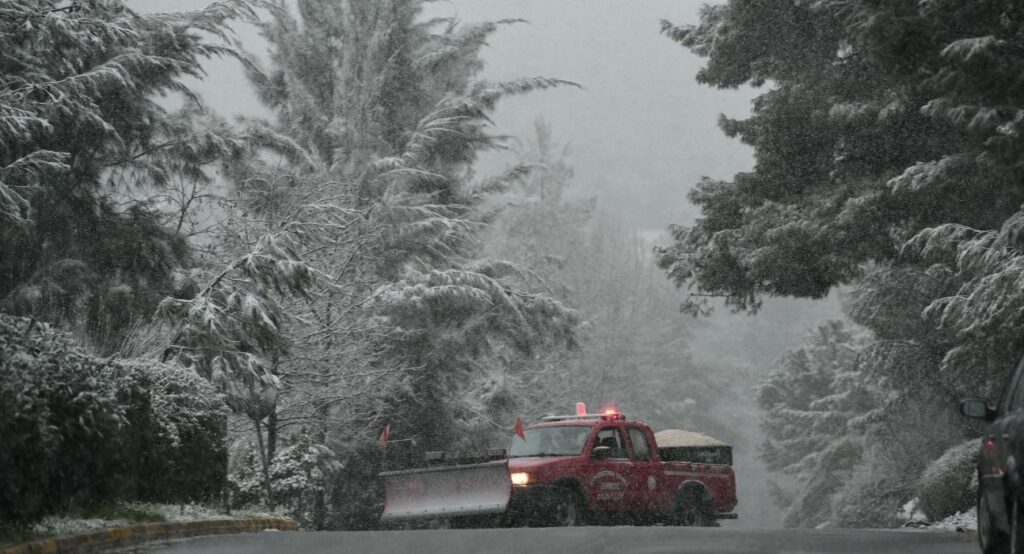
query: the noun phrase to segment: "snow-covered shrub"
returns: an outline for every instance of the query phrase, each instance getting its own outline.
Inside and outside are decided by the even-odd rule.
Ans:
[[[210,385],[187,370],[151,361],[137,360],[113,361],[91,357],[66,334],[37,321],[0,314],[0,521],[29,520],[53,512],[116,499],[185,500],[219,491],[225,479],[224,406]]]
[[[918,483],[919,507],[930,520],[937,521],[960,512],[967,511],[974,506],[977,489],[976,466],[979,448],[978,439],[973,439],[952,448],[928,466]]]
[[[377,475],[384,467],[384,453],[379,444],[350,445],[344,449],[336,449],[344,467],[332,476],[329,485],[330,510],[328,516],[327,528],[335,529],[373,529],[379,526],[379,516],[383,506],[383,492],[380,480]],[[389,445],[392,454],[396,449]],[[393,459],[390,453],[388,460]]]
[[[270,468],[274,504],[286,510],[299,521],[310,521],[307,512],[312,509],[314,500],[327,489],[329,477],[341,469],[335,454],[325,446],[317,443],[307,433],[303,432],[285,442],[283,447],[276,450]],[[256,448],[249,448],[238,461],[228,479],[233,491],[233,503],[240,508],[263,504],[265,493],[260,454]]]
[[[121,480],[125,487],[118,493],[121,498],[165,502],[207,500],[218,497],[226,483],[227,459],[225,422],[227,407],[210,384],[191,370],[147,360],[121,360],[112,362],[110,368],[119,383],[119,400],[126,410],[128,422],[121,438],[125,455],[120,458],[120,473],[128,479]]]
[[[844,483],[843,487],[832,500],[832,511],[831,526],[853,528],[893,528],[904,522],[897,517],[907,497],[911,493],[907,484],[901,480],[898,472],[892,470],[882,457],[870,451],[866,452],[869,462],[858,466],[849,480]]]
[[[71,503],[104,496],[113,483],[112,456],[121,429],[127,422],[125,409],[117,400],[117,384],[103,365],[72,343],[68,336],[45,325],[28,319],[0,316],[0,520],[20,520],[31,519],[59,509]]]

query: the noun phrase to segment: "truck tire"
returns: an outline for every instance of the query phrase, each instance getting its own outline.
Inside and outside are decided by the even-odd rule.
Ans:
[[[583,525],[583,513],[582,502],[578,494],[573,490],[566,488],[560,488],[554,495],[548,517],[549,526],[567,527]]]
[[[703,527],[712,527],[717,526],[717,521],[714,516],[710,500],[706,495],[689,494],[685,494],[678,497],[672,516],[674,524],[680,526]]]

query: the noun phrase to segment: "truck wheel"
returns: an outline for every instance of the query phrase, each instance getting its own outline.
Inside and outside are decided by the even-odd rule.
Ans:
[[[675,524],[679,526],[706,527],[717,526],[717,522],[714,517],[711,508],[710,503],[706,498],[694,497],[680,499],[673,514]]]
[[[550,516],[550,525],[555,526],[568,527],[581,525],[583,518],[582,503],[579,498],[578,494],[571,490],[567,489],[556,491],[551,507]]]

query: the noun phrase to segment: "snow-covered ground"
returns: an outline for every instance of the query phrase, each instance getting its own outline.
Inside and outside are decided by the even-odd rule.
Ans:
[[[977,531],[977,519],[976,510],[971,509],[967,511],[955,514],[933,524],[932,528],[954,531]]]
[[[904,505],[898,516],[905,521],[904,527],[925,528],[940,530],[964,532],[977,531],[977,519],[976,510],[972,508],[963,512],[959,512],[936,522],[930,522],[918,507],[918,500],[914,499]]]
[[[275,514],[263,511],[235,510],[229,515],[217,508],[194,504],[178,505],[171,505],[135,502],[118,504],[117,509],[146,515],[146,518],[90,518],[66,516],[47,516],[32,526],[32,533],[40,537],[74,534],[105,528],[133,525],[150,521],[184,522],[189,521],[227,519],[254,517],[283,516],[285,514]]]

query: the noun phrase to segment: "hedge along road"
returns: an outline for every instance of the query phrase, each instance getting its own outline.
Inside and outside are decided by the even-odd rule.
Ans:
[[[761,553],[952,554],[975,554],[979,552],[973,533],[956,533],[922,530],[859,530],[847,529],[817,530],[645,527],[577,527],[573,528],[528,528],[469,530],[256,533],[232,536],[209,537],[150,547],[153,554],[330,553],[353,553],[368,554],[402,552],[425,554],[560,552],[624,554],[687,553],[713,554],[722,553]]]

